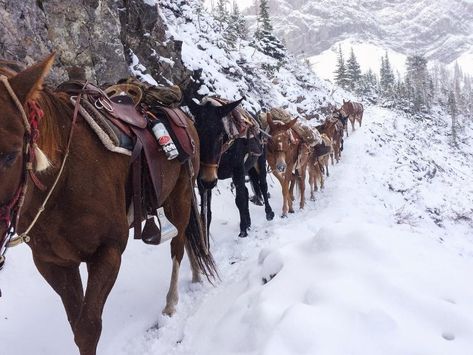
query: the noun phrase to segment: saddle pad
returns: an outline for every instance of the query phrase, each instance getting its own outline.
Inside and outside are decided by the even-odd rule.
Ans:
[[[323,143],[315,145],[314,149],[314,153],[316,157],[321,157],[330,153],[331,152],[331,148],[330,146],[326,146],[325,143]]]
[[[99,139],[108,150],[113,152],[131,156],[131,152],[133,148],[134,144],[131,138],[129,137],[114,125],[91,105],[89,101],[83,100],[80,106],[79,111],[84,119],[97,135]],[[75,107],[76,101],[76,97],[71,97],[70,100]]]

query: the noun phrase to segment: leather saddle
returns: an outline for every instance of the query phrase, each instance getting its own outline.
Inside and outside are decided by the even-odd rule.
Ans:
[[[195,151],[195,145],[187,129],[186,115],[180,109],[158,108],[149,108],[136,102],[129,95],[121,94],[110,97],[101,89],[87,82],[79,81],[69,81],[58,86],[57,91],[61,91],[73,96],[82,95],[82,106],[94,111],[95,116],[100,115],[102,120],[111,123],[114,127],[114,131],[118,130],[132,141],[130,185],[132,189],[132,195],[134,216],[132,225],[135,239],[140,239],[149,244],[159,244],[161,240],[161,234],[159,229],[156,225],[153,218],[147,216],[158,216],[158,200],[162,193],[163,180],[161,163],[164,153],[148,126],[148,122],[160,118],[166,126],[177,143],[180,152],[179,160],[184,163]],[[142,230],[142,220],[147,220]]]

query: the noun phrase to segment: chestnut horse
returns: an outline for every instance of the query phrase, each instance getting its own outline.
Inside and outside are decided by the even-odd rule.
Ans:
[[[297,123],[297,118],[287,123],[279,121],[273,121],[271,113],[267,112],[267,121],[271,138],[268,142],[267,149],[267,161],[274,175],[280,183],[282,188],[283,202],[282,217],[287,217],[287,213],[294,213],[292,197],[289,188],[298,159],[301,141],[297,137],[296,133],[292,131],[292,127]],[[300,208],[304,208],[305,169],[300,169],[301,193]]]
[[[2,76],[0,84],[0,105],[2,112],[0,123],[0,248],[0,256],[4,256],[4,248],[16,230],[20,236],[12,240],[26,242],[31,249],[36,268],[61,298],[78,347],[81,355],[95,355],[102,326],[102,314],[105,302],[115,282],[120,266],[122,254],[127,244],[129,233],[127,211],[132,197],[127,185],[131,157],[107,151],[80,114],[75,121],[69,95],[53,92],[41,86],[53,63],[54,54],[43,61],[15,75]],[[189,167],[175,160],[167,161],[164,152],[160,152],[164,178],[163,194],[158,198],[170,221],[178,228],[178,235],[171,241],[172,275],[164,313],[173,315],[178,299],[178,283],[179,268],[186,246],[190,256],[194,282],[199,279],[199,271],[211,277],[215,271],[212,258],[206,249],[198,228],[196,208],[192,208],[193,182]],[[193,169],[197,172],[199,168],[198,136],[189,119],[192,137],[197,144],[197,152],[192,158]],[[79,271],[79,264],[87,263],[88,276],[85,294]]]
[[[359,121],[359,126],[361,127],[364,110],[363,106],[361,103],[343,100],[343,104],[340,110],[340,112],[344,117],[348,117],[352,126],[352,131],[356,130],[355,129],[355,121]],[[348,128],[346,128],[347,130],[347,136],[348,134]]]

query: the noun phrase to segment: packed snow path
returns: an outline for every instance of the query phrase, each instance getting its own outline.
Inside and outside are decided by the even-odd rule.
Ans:
[[[251,205],[253,228],[248,239],[238,239],[238,213],[229,184],[220,182],[213,201],[212,247],[222,279],[213,287],[206,283],[195,285],[190,283],[190,272],[186,261],[182,269],[180,287],[181,296],[176,316],[168,318],[161,315],[169,280],[171,265],[168,246],[153,247],[131,240],[125,253],[119,277],[105,308],[103,330],[97,354],[160,354],[191,355],[269,354],[365,355],[392,354],[464,355],[473,353],[473,285],[470,280],[473,267],[473,243],[471,213],[473,194],[466,157],[453,156],[446,137],[431,137],[411,121],[380,108],[367,108],[363,126],[346,139],[341,163],[331,169],[325,188],[306,208],[285,219],[276,218],[271,222],[265,221],[263,208]],[[0,286],[3,292],[0,302],[0,353],[12,355],[35,354],[72,354],[77,353],[60,299],[36,272],[28,247],[23,246],[9,251],[7,267],[0,274]],[[279,214],[281,209],[280,186],[270,178],[273,209]]]

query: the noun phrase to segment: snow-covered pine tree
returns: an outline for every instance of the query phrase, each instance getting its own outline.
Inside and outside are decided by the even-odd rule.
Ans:
[[[347,70],[342,49],[340,44],[339,47],[337,58],[337,64],[335,72],[334,71],[335,76],[335,80],[336,84],[345,89],[347,89],[349,85],[347,74]]]
[[[353,48],[351,48],[350,58],[348,60],[346,66],[346,74],[348,82],[348,86],[351,91],[354,92],[356,87],[358,86],[361,78],[361,71],[360,66],[355,55]]]
[[[448,111],[451,117],[451,129],[452,141],[452,145],[457,146],[457,117],[458,111],[454,92],[453,90],[449,92],[448,103]]]
[[[227,6],[228,6],[228,0],[217,0],[217,3],[214,9],[214,14],[213,14],[215,19],[222,27],[222,29],[226,27],[228,25],[229,19],[229,14]]]
[[[260,0],[259,5],[259,13],[257,19],[257,28],[255,34],[254,39],[250,44],[255,47],[265,54],[271,57],[276,59],[282,63],[286,57],[286,49],[282,42],[273,34],[273,28],[270,17],[269,12],[269,5],[268,0]]]
[[[391,98],[393,94],[393,90],[395,82],[395,77],[392,69],[387,51],[386,50],[385,56],[381,58],[380,80],[380,84],[381,92],[384,97]]]
[[[413,105],[413,111],[418,112],[430,109],[431,99],[429,93],[429,74],[427,68],[427,61],[424,56],[416,54],[408,57],[406,61],[407,72],[406,77],[406,85],[408,81],[410,87],[409,94],[409,98]]]
[[[237,1],[233,0],[233,6],[231,16],[231,21],[230,21],[232,25],[236,31],[238,39],[239,38],[245,40],[248,38],[248,25],[246,20],[239,9]]]
[[[457,108],[462,109],[464,108],[464,100],[462,90],[463,74],[458,62],[455,62],[453,78],[453,90],[455,97],[456,104]]]
[[[356,94],[360,96],[367,98],[372,102],[376,102],[378,94],[377,93],[377,79],[375,74],[371,68],[364,74],[362,74],[358,84],[355,90]]]

